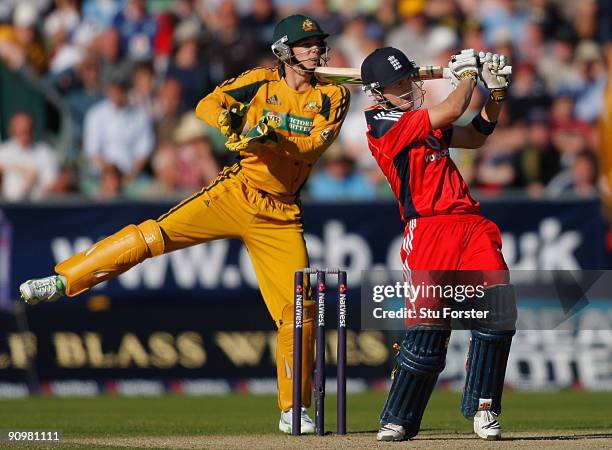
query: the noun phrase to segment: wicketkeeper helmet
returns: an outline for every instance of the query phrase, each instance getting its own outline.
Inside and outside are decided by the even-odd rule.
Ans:
[[[273,33],[273,43],[271,47],[274,54],[283,62],[290,62],[292,55],[290,45],[294,44],[299,41],[310,37],[317,36],[323,40],[330,35],[323,31],[315,20],[307,16],[298,14],[289,16],[281,20],[276,26]]]

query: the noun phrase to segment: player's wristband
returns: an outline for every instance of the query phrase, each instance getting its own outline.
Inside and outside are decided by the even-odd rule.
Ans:
[[[498,103],[506,99],[506,88],[500,88],[498,89],[491,89],[490,92],[490,97],[493,101]]]
[[[489,122],[485,120],[480,112],[474,118],[471,123],[476,130],[480,133],[484,135],[488,135],[492,134],[496,126],[497,122]]]

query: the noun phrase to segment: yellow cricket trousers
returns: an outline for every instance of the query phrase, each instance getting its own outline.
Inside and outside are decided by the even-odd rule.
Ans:
[[[240,175],[240,166],[236,164],[223,170],[220,174],[210,185],[171,209],[157,220],[163,234],[166,253],[189,246],[214,240],[228,238],[238,238],[245,244],[254,267],[262,295],[271,316],[279,327],[281,321],[283,308],[293,304],[293,282],[295,270],[308,266],[308,258],[304,239],[300,205],[295,203],[284,203],[254,189],[243,182]]]
[[[279,329],[277,351],[277,373],[279,389],[279,407],[284,411],[292,407],[293,286],[294,271],[308,266],[308,258],[304,239],[300,204],[293,201],[284,202],[252,187],[240,172],[240,166],[236,164],[223,170],[219,176],[207,187],[171,209],[157,220],[164,238],[164,252],[169,252],[193,245],[218,239],[231,238],[240,239],[246,246],[256,273],[261,293],[271,316]],[[309,299],[304,303],[302,394],[304,407],[310,406],[314,332],[314,303]]]

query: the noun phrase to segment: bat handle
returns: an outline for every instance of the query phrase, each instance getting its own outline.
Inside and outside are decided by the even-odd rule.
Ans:
[[[506,76],[512,74],[512,66],[505,66],[504,68],[497,72],[497,74]],[[444,68],[443,71],[443,78],[448,79],[452,78],[452,76],[451,72],[449,68]]]

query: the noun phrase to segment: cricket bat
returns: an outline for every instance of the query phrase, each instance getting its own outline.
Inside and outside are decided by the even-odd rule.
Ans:
[[[317,67],[314,72],[317,79],[321,82],[335,84],[361,84],[361,76],[359,68],[336,67]],[[448,68],[440,66],[422,66],[418,68],[418,79],[423,80],[428,80],[446,78],[451,78],[451,74]],[[508,75],[512,73],[512,66],[505,66],[499,73],[503,75]]]

